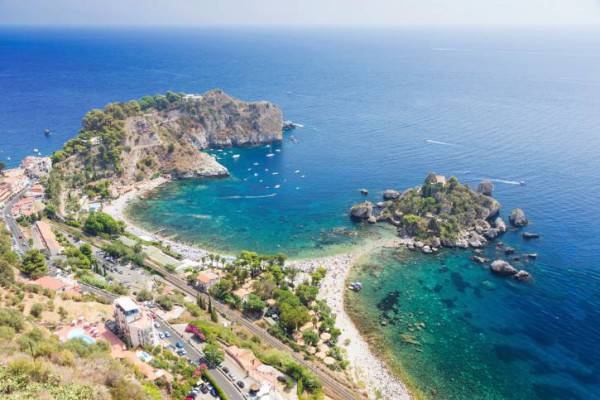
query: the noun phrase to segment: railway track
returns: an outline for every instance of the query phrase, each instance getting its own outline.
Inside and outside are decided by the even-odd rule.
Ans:
[[[264,329],[258,326],[246,318],[238,311],[232,310],[223,304],[216,301],[211,302],[216,310],[227,318],[231,322],[241,325],[268,345],[274,348],[288,353],[297,363],[310,370],[321,381],[325,394],[329,397],[335,400],[357,400],[367,398],[348,386],[352,385],[347,382],[341,382],[332,376],[330,372],[317,366],[311,362],[305,360],[297,353],[287,345],[271,335]],[[194,297],[201,295],[208,301],[208,296],[191,287],[187,282],[151,260],[145,259],[145,266],[159,274],[168,282],[183,292]],[[103,239],[89,237],[85,238],[98,247],[109,242]],[[55,222],[54,224],[62,230],[74,234],[75,229],[67,225]]]

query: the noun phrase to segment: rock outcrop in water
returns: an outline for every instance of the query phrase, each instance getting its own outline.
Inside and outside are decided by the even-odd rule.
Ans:
[[[175,178],[218,177],[229,175],[227,169],[208,154],[200,151],[212,147],[258,145],[282,140],[283,119],[281,110],[270,102],[244,102],[230,96],[219,90],[213,90],[201,95],[188,95],[169,92],[165,95],[147,96],[135,101],[108,104],[103,110],[91,110],[83,119],[81,132],[53,156],[54,172],[51,178],[54,187],[62,189],[49,192],[56,197],[66,190],[76,197],[86,194],[91,198],[118,193],[132,184],[160,174],[169,174]]]
[[[523,227],[528,225],[529,221],[525,213],[522,209],[518,208],[512,210],[509,217],[509,221],[512,226],[517,227]]]
[[[428,253],[437,251],[439,247],[479,248],[485,246],[487,242],[497,237],[507,229],[501,218],[496,218],[501,206],[499,202],[490,196],[472,190],[453,177],[448,180],[444,177],[430,173],[421,186],[404,191],[386,190],[384,194],[384,202],[378,205],[376,214],[371,203],[364,202],[351,207],[350,216],[356,220],[367,220],[372,216],[378,221],[385,221],[397,227],[400,236],[415,239],[412,248]]]

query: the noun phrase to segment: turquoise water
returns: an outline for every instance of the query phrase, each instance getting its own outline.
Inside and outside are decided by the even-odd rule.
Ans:
[[[96,342],[95,339],[88,335],[80,328],[76,328],[72,330],[71,330],[68,335],[67,337],[69,340],[74,339],[79,339],[83,340],[86,344],[93,344]]]
[[[528,229],[542,234],[539,241],[523,242],[515,232],[502,238],[522,252],[538,252],[539,258],[525,266],[535,277],[530,285],[515,285],[495,278],[468,260],[469,253],[448,253],[430,258],[374,259],[383,269],[379,277],[364,277],[366,288],[355,300],[379,319],[378,302],[398,290],[398,313],[409,321],[411,312],[427,322],[420,352],[398,340],[398,333],[406,328],[400,319],[382,330],[377,322],[369,328],[383,333],[389,344],[388,352],[401,360],[417,384],[456,399],[600,399],[600,225],[595,221],[600,212],[600,156],[600,31],[591,29],[517,30],[423,28],[373,31],[277,30],[1,30],[0,40],[0,158],[10,166],[37,147],[45,154],[57,149],[79,129],[81,116],[90,108],[168,90],[199,92],[219,87],[242,100],[270,99],[284,110],[285,117],[306,125],[293,133],[299,142],[284,141],[273,158],[266,158],[267,148],[233,150],[241,155],[236,162],[229,156],[222,160],[234,174],[228,180],[175,182],[134,207],[133,216],[152,229],[230,253],[246,248],[301,256],[327,253],[359,242],[370,230],[352,225],[346,217],[348,206],[362,199],[358,188],[370,189],[369,199],[377,201],[383,190],[393,187],[401,189],[419,184],[429,171],[455,176],[473,186],[487,177],[496,181],[495,195],[503,205],[504,218],[512,207],[523,207],[533,223]],[[264,168],[255,179],[253,175],[254,161]],[[43,136],[44,128],[55,129],[50,139]],[[440,272],[443,259],[449,271]]]
[[[379,252],[354,270],[350,279],[362,281],[365,287],[359,294],[351,293],[348,300],[357,307],[352,313],[365,333],[377,332],[383,336],[383,345],[396,366],[405,370],[420,391],[433,398],[450,399],[591,399],[597,397],[598,377],[593,367],[596,338],[586,336],[578,337],[577,327],[585,317],[581,312],[572,312],[571,305],[579,300],[559,294],[564,288],[555,287],[543,274],[545,266],[522,262],[521,266],[532,270],[537,277],[536,283],[525,285],[512,280],[493,276],[488,269],[465,259],[464,252],[446,251],[439,255],[428,257],[387,250]],[[584,284],[584,278],[572,270],[573,286]],[[402,334],[410,335],[418,344],[402,341]],[[382,319],[388,323],[381,327]]]
[[[244,149],[228,149],[223,152],[214,151],[220,162],[227,166],[233,177],[226,179],[175,182],[159,189],[129,207],[128,213],[137,222],[166,236],[200,245],[220,252],[236,253],[244,249],[267,253],[283,252],[292,257],[305,257],[340,251],[359,243],[377,227],[356,228],[347,217],[346,209],[350,207],[353,196],[343,197],[315,196],[319,182],[319,173],[294,157],[286,148],[300,145],[287,142],[282,145]]]

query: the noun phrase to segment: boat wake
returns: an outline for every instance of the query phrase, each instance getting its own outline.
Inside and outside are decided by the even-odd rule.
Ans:
[[[230,196],[220,197],[220,199],[253,199],[268,198],[277,196],[277,193],[270,193],[272,194],[262,195],[248,195],[244,196],[240,195],[236,195]]]
[[[425,139],[425,142],[429,144],[441,145],[446,146],[460,146],[457,144],[446,142],[435,140],[429,139]]]
[[[495,183],[500,183],[510,185],[514,185],[523,186],[525,185],[525,181],[519,181],[502,179],[480,177],[479,177],[475,179],[489,181]]]

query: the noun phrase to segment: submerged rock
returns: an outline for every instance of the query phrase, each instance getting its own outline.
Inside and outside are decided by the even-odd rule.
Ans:
[[[479,264],[485,264],[488,260],[484,257],[477,255],[473,255],[471,258],[473,261]]]
[[[509,219],[510,224],[514,226],[515,227],[522,227],[527,226],[529,222],[527,217],[525,213],[522,209],[518,208],[512,210]]]
[[[536,233],[530,232],[524,232],[522,235],[523,238],[527,240],[534,239],[536,239],[540,237],[540,235]]]
[[[532,278],[530,273],[524,270],[519,270],[514,276],[514,278],[520,281],[525,282],[530,281]]]
[[[491,268],[492,272],[498,275],[505,276],[509,276],[514,275],[518,272],[517,271],[512,265],[507,262],[503,260],[496,260],[491,263]]]

